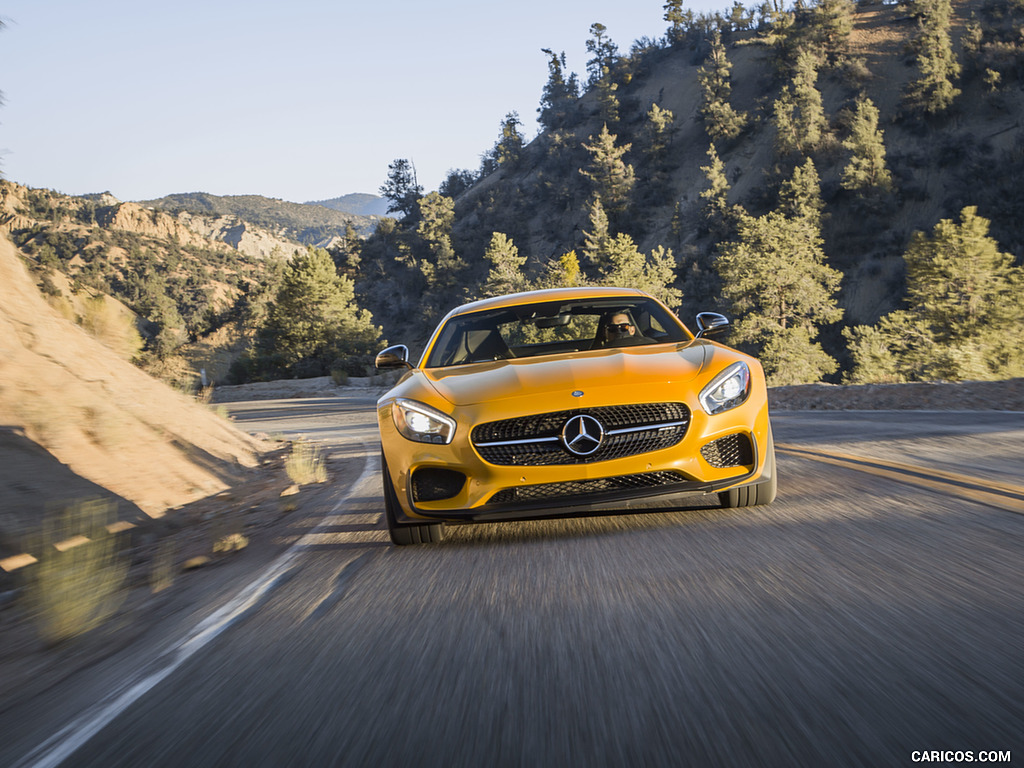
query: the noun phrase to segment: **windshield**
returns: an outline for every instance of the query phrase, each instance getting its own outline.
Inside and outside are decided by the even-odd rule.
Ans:
[[[425,368],[435,368],[487,361],[567,353],[596,349],[683,342],[692,338],[673,315],[655,301],[644,297],[615,297],[572,301],[558,301],[488,310],[453,317],[445,324],[431,350]]]

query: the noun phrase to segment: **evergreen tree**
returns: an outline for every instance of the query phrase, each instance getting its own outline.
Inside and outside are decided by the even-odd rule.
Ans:
[[[702,100],[700,110],[708,136],[714,141],[720,140],[731,141],[738,137],[746,125],[747,118],[745,113],[736,112],[729,102],[731,94],[731,64],[728,60],[720,33],[716,30],[712,36],[709,56],[697,72],[702,92]]]
[[[593,86],[604,77],[608,76],[613,72],[618,60],[618,47],[607,35],[607,29],[603,24],[595,23],[590,26],[591,38],[586,41],[586,51],[594,56],[587,63],[587,70],[589,74],[588,86]]]
[[[455,252],[452,241],[452,231],[455,217],[453,200],[436,192],[431,192],[419,201],[420,219],[416,230],[420,243],[416,250],[420,255],[418,266],[424,280],[424,288],[420,306],[423,312],[422,320],[425,327],[433,326],[446,307],[458,301],[466,264]]]
[[[597,138],[590,136],[591,143],[582,145],[592,155],[586,168],[580,169],[580,173],[591,180],[596,194],[606,211],[614,214],[621,213],[628,206],[635,183],[635,173],[633,167],[624,161],[623,157],[632,145],[616,146],[617,135],[610,134],[606,124]]]
[[[419,201],[420,218],[416,231],[421,241],[426,247],[423,257],[419,261],[419,267],[425,278],[428,289],[444,289],[453,287],[456,282],[456,274],[466,266],[456,255],[452,243],[452,230],[454,223],[454,201],[436,192],[431,192]]]
[[[595,196],[592,200],[589,217],[590,229],[583,232],[584,242],[582,253],[586,260],[596,268],[601,275],[607,271],[610,261],[612,237],[610,233],[608,218],[599,197]]]
[[[579,260],[575,251],[571,250],[556,259],[552,259],[547,265],[545,270],[538,283],[537,288],[553,288],[576,287],[584,284],[584,277],[581,271]]]
[[[674,122],[674,115],[670,110],[664,109],[654,102],[647,114],[647,121],[644,127],[644,136],[647,154],[654,163],[661,165],[664,161],[671,141]]]
[[[781,185],[779,197],[780,204],[779,209],[782,213],[791,218],[804,218],[816,229],[820,230],[822,214],[824,207],[820,192],[820,179],[813,162],[809,157],[802,165],[795,168],[792,177]]]
[[[930,237],[920,232],[915,233],[904,257],[907,265],[908,302],[931,327],[940,343],[956,343],[984,337],[994,331],[999,335],[1009,335],[1018,339],[1024,304],[1020,293],[1022,269],[1014,266],[1013,255],[999,252],[998,243],[988,236],[990,222],[977,214],[977,208],[967,207],[962,210],[959,224],[947,219],[940,220]]]
[[[501,135],[494,149],[496,162],[501,166],[512,168],[516,167],[520,161],[524,142],[523,138],[518,129],[522,125],[517,112],[513,111],[505,115],[501,128]]]
[[[417,203],[423,193],[423,187],[417,183],[415,168],[408,159],[397,159],[389,165],[387,180],[380,188],[380,194],[389,200],[388,213],[398,212],[404,217],[416,212]]]
[[[620,117],[619,111],[620,105],[617,93],[618,89],[618,84],[614,82],[606,68],[603,76],[596,82],[597,96],[600,117],[606,128],[609,124],[614,127],[618,124]]]
[[[687,33],[693,24],[693,10],[684,9],[682,0],[667,0],[663,7],[665,12],[663,17],[670,25],[666,33],[670,44],[680,44],[685,38]]]
[[[338,275],[330,254],[324,249],[310,248],[304,253],[297,254],[285,269],[280,288],[259,339],[259,348],[267,355],[277,358],[283,366],[294,371],[299,363],[302,371],[316,375],[326,375],[336,359],[356,356],[364,360],[374,353],[380,343],[381,330],[374,326],[369,312],[360,309],[356,304],[352,280]]]
[[[853,154],[842,173],[842,188],[852,191],[863,193],[881,192],[888,193],[892,188],[892,180],[890,172],[886,169],[884,138],[882,131],[878,129],[879,112],[870,99],[862,97],[857,101],[855,113],[851,122],[850,135],[841,145]]]
[[[777,155],[784,157],[800,152],[800,139],[795,112],[795,105],[791,91],[787,88],[783,90],[773,103],[771,123],[775,130],[774,149]]]
[[[700,167],[707,181],[707,188],[700,193],[700,197],[703,202],[703,216],[710,233],[719,238],[726,238],[731,236],[735,223],[735,215],[728,201],[730,186],[725,173],[725,167],[712,142],[708,150],[709,165]]]
[[[960,75],[961,67],[953,51],[950,32],[951,0],[919,0],[915,5],[921,15],[919,32],[913,43],[917,53],[917,64],[920,77],[909,85],[905,95],[905,102],[912,111],[918,115],[931,116],[946,112],[961,91],[954,84]]]
[[[736,241],[720,245],[716,267],[722,282],[724,297],[731,301],[733,312],[743,317],[734,326],[733,339],[756,345],[770,383],[777,386],[817,381],[836,370],[838,365],[815,341],[819,324],[836,322],[843,316],[834,297],[841,279],[840,273],[826,265],[820,233],[810,217],[790,218],[777,211],[757,218],[744,214],[740,216]]]
[[[827,126],[821,94],[817,87],[818,71],[818,61],[812,53],[804,51],[798,54],[793,74],[792,85],[799,150],[806,153],[817,149],[820,145]]]
[[[853,16],[856,5],[850,0],[817,0],[812,12],[812,38],[830,66],[835,66],[846,54],[849,38],[853,29]]]
[[[602,283],[613,286],[637,288],[651,294],[673,308],[679,305],[681,298],[681,292],[673,287],[676,276],[676,263],[671,250],[658,246],[648,257],[641,253],[630,236],[625,234],[619,234],[609,245],[606,270],[602,277]]]
[[[497,296],[529,290],[529,282],[525,274],[524,269],[527,259],[520,256],[518,249],[504,233],[494,232],[484,255],[485,260],[491,263],[490,271],[481,291],[483,296]]]
[[[988,235],[990,221],[978,216],[975,207],[965,207],[958,223],[941,219],[931,235],[915,232],[904,256],[907,267],[907,308],[887,315],[873,328],[862,326],[844,331],[855,364],[850,381],[901,380],[988,380],[1024,376],[1024,352],[1018,342],[1024,332],[1024,269],[1014,266],[1013,256],[999,251],[998,243]]]
[[[576,110],[579,96],[579,85],[576,73],[571,73],[566,77],[566,57],[564,51],[560,54],[555,54],[551,49],[541,49],[548,57],[549,78],[544,88],[538,110],[539,116],[538,121],[545,130],[554,131],[569,125]]]

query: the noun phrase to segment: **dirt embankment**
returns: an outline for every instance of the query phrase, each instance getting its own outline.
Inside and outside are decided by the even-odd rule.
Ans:
[[[85,498],[99,496],[117,500],[122,519],[138,516],[158,517],[169,509],[224,491],[257,465],[261,446],[225,419],[142,372],[56,312],[46,303],[8,239],[0,239],[0,557],[18,550],[25,531],[49,509]]]

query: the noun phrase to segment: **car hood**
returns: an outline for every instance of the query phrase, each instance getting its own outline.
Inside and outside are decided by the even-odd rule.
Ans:
[[[465,406],[514,398],[535,398],[547,401],[563,400],[570,404],[571,392],[583,391],[587,403],[620,401],[625,402],[671,398],[672,385],[688,383],[697,376],[705,361],[705,344],[700,342],[591,351],[564,355],[498,361],[422,371],[427,380],[444,399],[456,406]]]

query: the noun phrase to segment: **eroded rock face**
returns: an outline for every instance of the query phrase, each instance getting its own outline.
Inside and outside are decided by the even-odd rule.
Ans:
[[[275,253],[288,257],[303,248],[292,241],[251,225],[234,216],[202,216],[184,212],[174,215],[132,203],[121,203],[116,206],[102,209],[97,214],[97,221],[102,226],[165,240],[173,239],[184,245],[210,247],[212,240],[252,257],[265,258]]]

